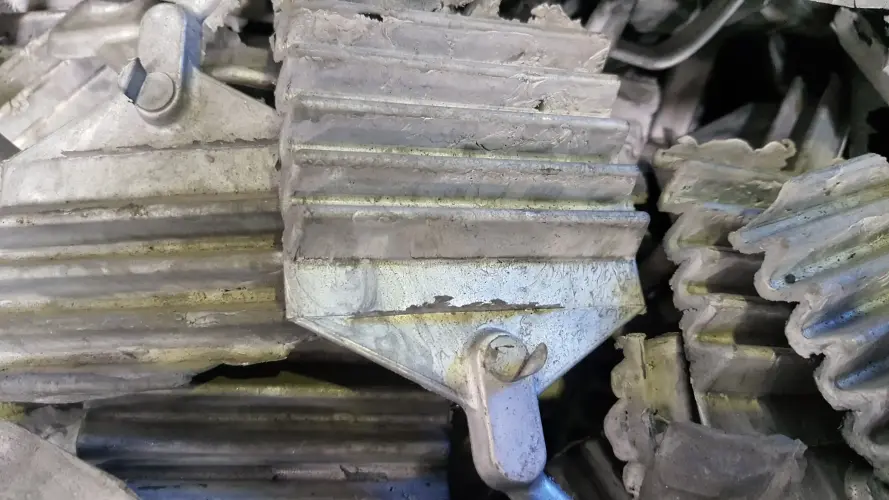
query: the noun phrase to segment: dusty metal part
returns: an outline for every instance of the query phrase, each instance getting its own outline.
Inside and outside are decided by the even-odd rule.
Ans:
[[[310,334],[284,321],[279,237],[282,226],[276,197],[279,120],[273,110],[190,67],[185,85],[175,87],[176,95],[185,96],[173,117],[161,124],[119,92],[103,106],[4,163],[0,199],[0,244],[4,250],[0,278],[2,328],[0,332],[0,400],[66,402],[187,384],[193,374],[221,363],[240,364],[282,358]],[[162,58],[182,59],[161,44],[145,48],[139,59],[162,65]],[[154,7],[156,21],[172,25],[183,17],[159,15],[181,7],[167,4]],[[139,90],[129,85],[126,92],[138,100]]]
[[[343,498],[441,500],[449,499],[447,480],[449,402],[419,389],[350,389],[289,374],[269,379],[216,379],[194,389],[130,396],[90,403],[77,437],[77,456],[122,479],[144,499],[164,498],[273,499]]]
[[[852,448],[872,463],[881,479],[889,479],[889,451],[882,438],[887,414],[886,364],[885,257],[886,211],[887,161],[878,155],[865,155],[831,167],[799,176],[785,183],[775,203],[730,237],[731,244],[744,253],[765,253],[763,263],[755,278],[756,291],[767,300],[798,302],[785,328],[790,345],[802,356],[824,354],[824,361],[814,375],[821,393],[834,408],[851,410],[843,429],[844,436]]]
[[[717,33],[721,30],[744,4],[746,0],[713,0],[687,24],[681,27],[667,39],[654,46],[646,46],[623,40],[616,44],[609,56],[614,59],[634,66],[653,71],[664,70],[675,66],[690,58],[715,37]]]
[[[647,467],[652,463],[657,447],[657,438],[671,422],[689,422],[693,420],[694,413],[680,334],[669,334],[646,340],[645,335],[636,333],[619,338],[619,345],[624,353],[624,358],[611,373],[612,390],[619,400],[611,409],[605,419],[604,430],[616,458],[627,463],[623,471],[623,484],[627,491],[635,497],[639,495]]]
[[[815,2],[827,4],[840,7],[859,9],[889,9],[889,3],[885,0],[810,0]]]
[[[838,9],[831,25],[842,47],[885,101],[889,103],[889,48],[887,48],[885,32],[886,26],[885,21],[875,25],[870,19],[865,17],[862,12],[843,8]]]
[[[696,128],[700,115],[705,86],[714,67],[717,53],[721,45],[718,39],[705,46],[691,57],[674,68],[667,75],[662,93],[662,102],[651,126],[650,141],[658,146],[665,147],[673,145],[679,138],[687,135]]]
[[[656,79],[650,76],[639,74],[635,72],[629,72],[621,76],[621,85],[611,113],[612,117],[627,120],[630,126],[628,135],[621,160],[627,163],[636,163],[642,156],[644,148],[649,140],[649,136],[654,117],[661,104],[661,91]],[[636,186],[644,188],[644,184],[641,180]]]
[[[845,476],[846,494],[848,500],[889,500],[889,487],[874,476],[873,471],[871,470],[860,469],[851,467]]]
[[[33,500],[56,500],[62,498],[74,500],[89,500],[102,499],[115,500],[134,499],[138,497],[120,482],[52,444],[9,422],[0,421],[0,482],[4,485],[0,493],[0,498],[7,500],[28,499]]]
[[[541,474],[546,458],[536,396],[643,307],[633,258],[648,219],[633,210],[631,195],[638,171],[634,166],[607,165],[617,159],[627,134],[627,123],[607,118],[617,92],[618,79],[600,74],[609,40],[545,11],[529,24],[330,1],[280,2],[277,10],[275,52],[283,67],[276,96],[279,110],[286,114],[282,142],[285,278],[288,318],[462,405],[467,413],[475,466],[488,484],[517,498],[550,496],[553,485]]]
[[[630,496],[624,489],[619,476],[616,472],[609,455],[602,440],[587,440],[572,447],[560,453],[548,462],[546,472],[575,500],[629,500]]]
[[[110,63],[117,67],[133,53],[131,45],[137,33],[141,16],[153,2],[146,0],[136,0],[129,2],[112,2],[104,0],[84,0],[73,8],[50,30],[32,41],[0,67],[0,134],[21,149],[30,147],[67,123],[85,116],[99,105],[108,101],[115,92],[116,72],[106,67]],[[97,32],[96,25],[106,26]]]
[[[693,390],[702,424],[735,433],[784,434],[800,438],[811,445],[824,442],[833,423],[828,407],[819,413],[820,399],[810,379],[814,365],[798,356],[786,344],[782,330],[790,311],[785,305],[768,303],[758,297],[750,281],[738,277],[751,277],[761,264],[760,258],[739,254],[727,242],[728,233],[742,226],[771,203],[789,176],[785,169],[795,150],[791,142],[771,143],[756,151],[741,140],[716,141],[701,145],[687,138],[672,148],[659,152],[654,159],[655,167],[672,169],[674,173],[660,200],[660,210],[680,215],[665,237],[664,248],[669,258],[680,266],[671,281],[674,292],[674,304],[684,313],[681,323]],[[805,422],[789,417],[806,407],[809,417]]]
[[[101,0],[86,0],[66,15],[66,20],[29,44],[0,67],[0,134],[20,149],[29,147],[69,122],[82,118],[117,94],[118,71],[136,55],[135,38],[144,11],[154,2],[142,0],[121,3]],[[272,62],[270,50],[257,47],[248,47],[237,40],[237,35],[226,29],[220,29],[207,48],[202,67],[204,72],[226,83],[264,89],[272,88],[277,74],[277,66]],[[122,7],[109,10],[108,3]],[[104,27],[97,31],[96,24]]]
[[[741,500],[783,500],[792,498],[803,499],[789,493],[803,480],[806,463],[804,456],[805,444],[782,436],[754,436],[730,434],[688,422],[677,422],[670,425],[665,432],[655,458],[651,473],[647,474],[640,495],[641,500],[688,500],[733,498]]]

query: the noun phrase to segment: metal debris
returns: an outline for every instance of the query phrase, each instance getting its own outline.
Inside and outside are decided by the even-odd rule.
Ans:
[[[11,422],[0,421],[0,484],[4,485],[0,493],[0,498],[7,500],[57,500],[61,498],[76,500],[91,500],[100,499],[115,500],[134,499],[138,498],[120,482]]]
[[[279,235],[282,228],[276,195],[278,119],[272,109],[179,62],[187,47],[176,47],[176,31],[187,28],[180,7],[164,3],[151,9],[141,27],[156,37],[140,48],[141,70],[152,76],[173,66],[189,73],[186,81],[144,79],[142,88],[123,79],[123,89],[99,109],[4,163],[0,218],[0,245],[3,249],[0,284],[2,327],[0,331],[0,399],[7,401],[67,402],[186,385],[193,374],[221,363],[239,364],[285,358],[294,346],[312,335],[284,321]],[[142,95],[151,92],[154,105],[165,87],[174,93],[168,105],[149,106]]]
[[[467,412],[475,466],[488,485],[518,496],[553,490],[542,472],[546,458],[536,396],[643,307],[633,258],[648,219],[633,210],[631,195],[638,171],[634,166],[613,165],[627,136],[627,123],[607,118],[617,91],[617,78],[599,75],[609,44],[606,38],[560,22],[519,23],[408,10],[395,11],[345,2],[288,1],[277,5],[275,54],[284,63],[277,92],[278,109],[286,114],[282,142],[285,278],[288,318],[381,364],[460,404]]]
[[[647,470],[654,457],[657,447],[657,439],[671,422],[692,422],[694,413],[681,341],[679,334],[670,334],[646,340],[644,334],[630,334],[619,339],[619,345],[624,353],[624,358],[611,373],[612,390],[619,400],[609,411],[604,424],[604,431],[616,458],[627,463],[623,471],[623,483],[627,491],[637,498]]]
[[[775,202],[766,210],[730,236],[733,246],[744,253],[765,253],[764,261],[755,278],[756,291],[767,300],[799,302],[785,327],[789,343],[801,356],[823,354],[825,358],[816,374],[817,387],[834,408],[851,410],[842,432],[852,448],[872,463],[881,479],[889,479],[889,450],[880,437],[888,413],[886,403],[889,393],[884,382],[886,362],[885,259],[883,255],[886,227],[886,191],[889,164],[878,155],[865,155],[831,167],[799,176],[786,183]]]

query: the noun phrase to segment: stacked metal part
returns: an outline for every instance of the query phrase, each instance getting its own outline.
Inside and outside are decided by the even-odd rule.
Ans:
[[[194,389],[137,395],[92,402],[78,424],[74,448],[79,457],[122,479],[142,499],[308,499],[399,498],[417,500],[448,500],[447,484],[449,405],[444,399],[419,389],[365,387],[351,390],[286,374],[270,379],[216,379]]]
[[[93,113],[66,126],[3,164],[0,222],[2,254],[2,313],[0,399],[7,401],[68,402],[184,385],[198,372],[221,363],[239,364],[285,358],[294,346],[311,335],[284,321],[279,242],[281,224],[276,194],[278,120],[274,110],[199,72],[183,34],[192,21],[181,7],[165,4],[152,8],[143,18],[138,58],[122,76],[123,88]]]
[[[633,211],[631,194],[639,171],[633,165],[614,165],[628,132],[626,123],[606,118],[617,93],[618,79],[600,74],[610,41],[573,23],[556,7],[539,7],[528,24],[400,7],[326,0],[281,1],[276,7],[275,54],[284,63],[277,90],[278,110],[286,115],[281,139],[286,297],[288,318],[393,370],[460,404],[467,412],[475,466],[488,485],[514,495],[551,493],[552,484],[540,477],[546,458],[536,396],[643,308],[634,259],[648,216]]]
[[[820,432],[811,420],[800,428],[798,419],[786,419],[787,410],[809,406],[808,415],[820,414],[810,406],[820,404],[816,389],[809,382],[813,366],[787,348],[782,331],[790,310],[782,304],[772,304],[759,299],[749,280],[759,267],[760,259],[735,252],[727,242],[727,236],[769,205],[788,176],[783,169],[795,150],[791,143],[772,143],[756,151],[741,140],[726,140],[698,145],[691,141],[680,141],[679,145],[659,153],[654,160],[656,168],[671,168],[673,174],[660,199],[661,210],[680,215],[665,237],[664,248],[669,258],[680,266],[671,280],[676,307],[683,312],[681,325],[694,396],[702,423],[727,431],[764,434],[780,433],[796,437]]]
[[[889,169],[885,159],[876,155],[865,155],[828,168],[799,176],[786,183],[773,204],[730,237],[735,248],[744,253],[765,253],[763,264],[755,279],[756,290],[765,299],[798,303],[786,326],[786,334],[791,346],[802,356],[823,355],[825,359],[814,376],[822,394],[834,408],[851,410],[843,429],[844,436],[853,449],[871,462],[881,480],[889,480],[889,451],[883,439],[889,409],[886,382],[886,266],[885,251],[886,229],[886,191]]]
[[[76,5],[46,32],[34,39],[0,66],[0,135],[20,150],[29,147],[73,120],[78,120],[117,94],[117,73],[125,62],[133,55],[139,23],[145,11],[153,4],[154,0],[133,0],[125,3],[106,0],[83,0]]]

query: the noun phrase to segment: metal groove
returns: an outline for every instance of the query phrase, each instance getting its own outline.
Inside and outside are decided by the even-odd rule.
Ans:
[[[851,447],[871,462],[882,480],[889,478],[889,451],[882,439],[887,416],[886,359],[885,257],[887,167],[886,159],[875,155],[864,155],[816,172],[804,174],[786,183],[777,199],[768,209],[731,235],[730,240],[738,250],[747,253],[764,253],[763,265],[756,275],[755,286],[760,295],[768,300],[798,302],[785,329],[790,344],[801,356],[824,355],[824,360],[814,376],[823,396],[834,408],[851,410],[842,432]]]

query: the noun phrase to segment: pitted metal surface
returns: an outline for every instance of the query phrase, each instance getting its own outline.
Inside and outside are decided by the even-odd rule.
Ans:
[[[749,254],[764,252],[763,263],[755,278],[756,291],[767,300],[798,303],[785,329],[790,344],[801,356],[824,355],[824,360],[814,375],[821,393],[834,408],[851,410],[844,427],[844,435],[851,447],[872,463],[882,480],[889,479],[889,449],[882,441],[887,413],[886,363],[885,256],[887,161],[878,155],[864,155],[831,167],[799,176],[787,182],[772,205],[729,237],[735,248]]]
[[[467,412],[476,467],[488,484],[518,497],[544,495],[549,486],[534,479],[543,469],[545,455],[536,396],[643,307],[633,258],[648,219],[632,209],[632,192],[639,171],[634,166],[614,165],[628,133],[627,123],[607,118],[617,92],[618,79],[599,74],[609,42],[543,7],[529,24],[342,2],[312,1],[280,2],[276,18],[275,52],[283,67],[276,95],[279,110],[286,115],[281,141],[287,317],[461,404]]]
[[[756,151],[741,140],[715,141],[698,146],[693,140],[682,140],[679,144],[656,155],[655,167],[673,170],[673,177],[660,197],[661,210],[680,215],[665,237],[664,248],[669,258],[680,266],[671,280],[676,305],[683,313],[681,324],[693,390],[702,423],[725,431],[769,434],[784,433],[814,444],[824,440],[822,429],[833,425],[828,408],[818,409],[821,402],[813,385],[807,382],[815,365],[794,353],[784,340],[783,327],[791,311],[783,304],[773,304],[759,298],[750,279],[760,266],[761,259],[736,252],[727,241],[728,234],[740,227],[767,208],[789,176],[784,169],[796,151],[791,142],[771,143]],[[787,417],[788,412],[795,413],[802,407],[808,408],[806,423]],[[828,420],[818,424],[819,414]]]
[[[294,346],[312,336],[284,320],[279,235],[282,227],[276,195],[279,121],[274,110],[192,68],[187,82],[175,88],[185,98],[166,124],[154,124],[120,91],[86,118],[70,124],[3,164],[0,221],[2,319],[0,398],[7,401],[69,402],[187,384],[193,374],[221,363],[239,364],[285,358]],[[157,45],[155,58],[180,56]],[[168,5],[154,8],[166,10],[180,8]]]

